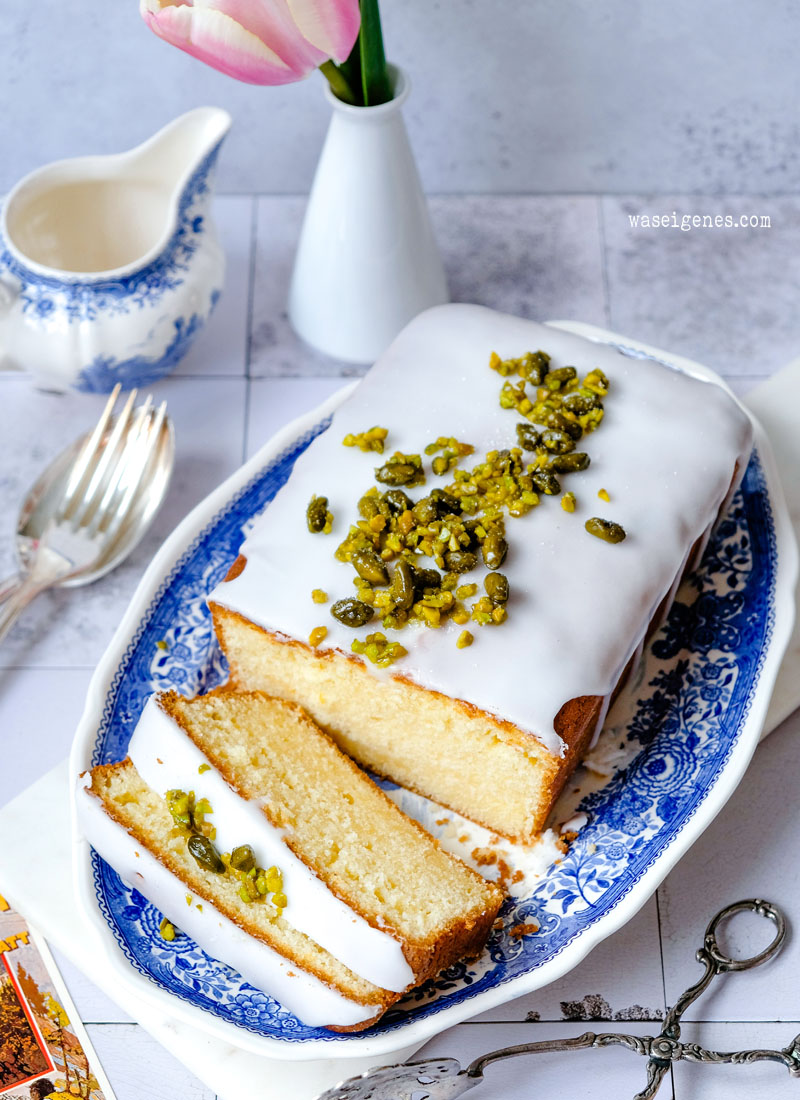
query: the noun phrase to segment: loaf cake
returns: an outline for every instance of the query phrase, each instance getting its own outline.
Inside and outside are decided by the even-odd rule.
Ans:
[[[746,467],[753,434],[748,416],[721,387],[648,359],[631,357],[578,336],[474,306],[450,305],[423,313],[407,327],[297,461],[289,479],[251,529],[227,578],[208,597],[214,623],[236,690],[259,690],[301,704],[355,761],[512,839],[529,841],[537,835],[569,774],[592,741],[633,657],[668,606],[685,571],[692,567]]]
[[[170,693],[148,700],[123,763],[96,767],[82,779],[77,806],[85,835],[107,862],[154,903],[171,923],[191,936],[211,954],[235,967],[249,982],[272,995],[307,1024],[356,1031],[370,1025],[407,990],[463,957],[473,957],[481,951],[503,898],[502,891],[443,850],[318,730],[299,706],[259,694],[218,691],[190,701]]]

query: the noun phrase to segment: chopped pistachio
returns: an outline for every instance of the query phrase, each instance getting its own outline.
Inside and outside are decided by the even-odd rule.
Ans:
[[[317,604],[325,604],[328,600],[328,595],[323,589],[312,589],[311,595],[312,601]]]
[[[382,467],[376,468],[375,473],[376,479],[384,484],[394,487],[424,484],[425,477],[420,454],[405,454],[398,451],[393,454]]]
[[[478,590],[478,585],[474,583],[462,585],[456,589],[455,594],[458,599],[466,599],[476,594]]]
[[[618,543],[623,541],[626,537],[626,533],[623,527],[615,522],[606,520],[598,517],[592,517],[586,521],[585,526],[587,532],[605,541],[612,543]]]
[[[309,642],[312,647],[318,647],[327,636],[328,630],[326,626],[321,625],[314,628],[309,635]]]
[[[597,493],[598,498],[606,502],[610,502],[610,496],[608,492],[605,488],[601,488]]]
[[[162,937],[165,941],[172,942],[175,938],[175,929],[171,922],[167,918],[163,918],[160,923],[159,930]]]
[[[329,511],[327,497],[313,495],[306,509],[306,517],[308,530],[312,533],[330,533],[333,521],[333,514]]]
[[[388,429],[375,426],[366,431],[354,434],[349,432],[342,441],[344,446],[351,447],[357,446],[363,452],[373,451],[379,453],[383,453],[385,440],[388,434]]]
[[[465,630],[460,633],[456,643],[458,648],[465,648],[469,646],[473,643],[474,637],[468,630]]]
[[[198,773],[202,775],[203,774],[211,769],[211,765],[207,763],[203,763],[198,766]]]
[[[576,499],[575,494],[570,491],[564,494],[561,499],[561,506],[563,510],[569,513],[573,513],[576,508]]]
[[[441,436],[433,443],[426,446],[425,455],[436,455],[432,462],[433,473],[439,476],[443,476],[456,466],[462,457],[474,453],[474,447],[469,444],[460,442],[454,437],[447,437]]]
[[[372,663],[382,668],[388,667],[396,660],[406,655],[408,651],[399,643],[389,641],[383,633],[377,632],[367,635],[364,640],[354,639],[351,645],[352,651],[360,655],[366,656]]]

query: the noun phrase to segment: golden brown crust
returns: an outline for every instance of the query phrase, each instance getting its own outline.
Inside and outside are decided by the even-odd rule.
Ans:
[[[414,691],[443,700],[460,710],[470,718],[478,718],[489,723],[502,739],[524,750],[529,750],[533,741],[538,757],[551,759],[556,770],[562,758],[552,754],[534,732],[526,730],[465,700],[454,698],[436,690],[423,687],[402,673],[389,673],[391,679]],[[337,648],[316,648],[300,640],[281,633],[263,628],[240,613],[214,601],[208,601],[216,634],[220,638],[220,612],[265,635],[273,642],[290,647],[297,647],[317,659],[325,661],[345,659],[365,677],[371,675],[360,658]],[[235,681],[235,669],[231,667],[229,683],[238,691],[242,688]],[[577,741],[579,734],[573,737],[572,731],[565,729],[566,737]]]
[[[223,581],[232,581],[242,573],[247,563],[247,558],[240,553],[232,564]]]
[[[311,867],[314,874],[323,881],[331,892],[374,928],[391,935],[401,944],[404,956],[416,978],[407,988],[413,988],[474,950],[480,950],[505,896],[503,891],[457,857],[450,855],[485,892],[485,908],[475,912],[464,914],[433,939],[411,942],[387,921],[381,924],[360,908],[357,897],[338,887],[325,867]],[[237,691],[241,697],[266,698],[293,712],[307,727],[310,735],[323,738],[341,759],[349,772],[354,785],[367,783],[393,814],[400,814],[425,843],[440,848],[439,842],[416,821],[404,814],[380,788],[373,784],[362,770],[340,750],[333,739],[317,725],[299,704],[287,700],[277,699],[259,691]],[[246,801],[250,797],[211,747],[198,743],[175,703],[181,697],[174,690],[158,695],[159,704],[180,727],[189,739],[206,755],[231,788]],[[305,857],[289,831],[284,831],[283,839],[292,852],[303,862]],[[280,828],[282,823],[274,818],[268,805],[261,804],[262,811],[273,826]],[[207,697],[226,693],[224,688],[209,692]]]
[[[591,741],[602,704],[602,698],[587,696],[570,701],[562,707],[556,720],[556,730],[567,746],[563,757],[552,754],[535,735],[464,700],[454,699],[440,692],[422,687],[404,675],[394,675],[393,679],[401,683],[404,688],[438,698],[455,707],[471,718],[479,718],[503,741],[523,752],[530,751],[533,746],[546,774],[544,788],[551,793],[545,810],[537,815],[535,830],[541,831],[550,808]],[[318,660],[330,663],[346,658],[352,668],[365,678],[373,679],[363,663],[355,656],[334,648],[316,649],[297,639],[265,629],[239,613],[213,601],[209,601],[215,632],[222,645],[223,634],[222,617],[228,616],[263,635],[273,643],[297,649]],[[472,819],[513,841],[530,842],[531,836],[503,833],[494,822],[484,821],[476,815]],[[237,681],[235,663],[229,659],[229,686],[241,692],[245,686]],[[336,730],[329,727],[316,715],[311,721],[336,743]],[[403,786],[425,797],[431,797],[430,792],[405,779]],[[444,797],[436,797],[440,804],[459,813],[465,812],[463,807],[450,804]],[[376,774],[382,774],[379,768],[372,767]],[[383,775],[393,781],[395,776]]]
[[[222,899],[216,897],[207,888],[203,879],[175,861],[169,852],[156,850],[147,834],[122,816],[110,800],[104,798],[98,781],[133,766],[128,757],[120,763],[95,766],[91,771],[92,785],[87,792],[100,800],[106,813],[155,858],[194,893],[225,916],[250,936],[276,952],[327,985],[360,1004],[381,1006],[378,1016],[399,999],[402,994],[374,987],[374,991],[365,998],[358,998],[337,988],[321,968],[312,964],[305,959],[301,962],[288,946],[270,937],[266,931],[245,920]],[[370,1025],[360,1023],[359,1028]]]

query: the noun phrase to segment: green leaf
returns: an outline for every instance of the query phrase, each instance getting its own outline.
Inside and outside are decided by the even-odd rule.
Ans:
[[[373,106],[390,101],[392,97],[392,91],[387,73],[378,0],[360,0],[361,24],[358,39],[360,50],[361,84],[365,106]]]

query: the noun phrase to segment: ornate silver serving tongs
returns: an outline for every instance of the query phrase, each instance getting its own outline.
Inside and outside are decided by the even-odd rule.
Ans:
[[[562,1052],[621,1045],[647,1058],[648,1085],[632,1100],[651,1100],[671,1064],[683,1060],[706,1064],[745,1063],[766,1060],[782,1063],[792,1076],[800,1077],[800,1034],[783,1050],[758,1049],[730,1052],[705,1050],[696,1044],[681,1042],[681,1015],[706,989],[714,977],[722,973],[747,970],[764,963],[779,951],[786,936],[786,921],[780,909],[772,903],[757,899],[748,899],[728,905],[717,913],[706,929],[703,946],[695,953],[705,972],[680,998],[667,1014],[660,1034],[654,1038],[612,1033],[598,1034],[587,1032],[577,1037],[510,1046],[481,1056],[463,1070],[456,1059],[438,1058],[376,1068],[345,1081],[321,1094],[317,1100],[450,1100],[481,1084],[484,1069],[492,1062],[527,1054]],[[749,958],[737,959],[726,955],[719,946],[716,935],[719,924],[732,915],[744,911],[751,911],[772,921],[776,930],[774,939],[763,951]]]

